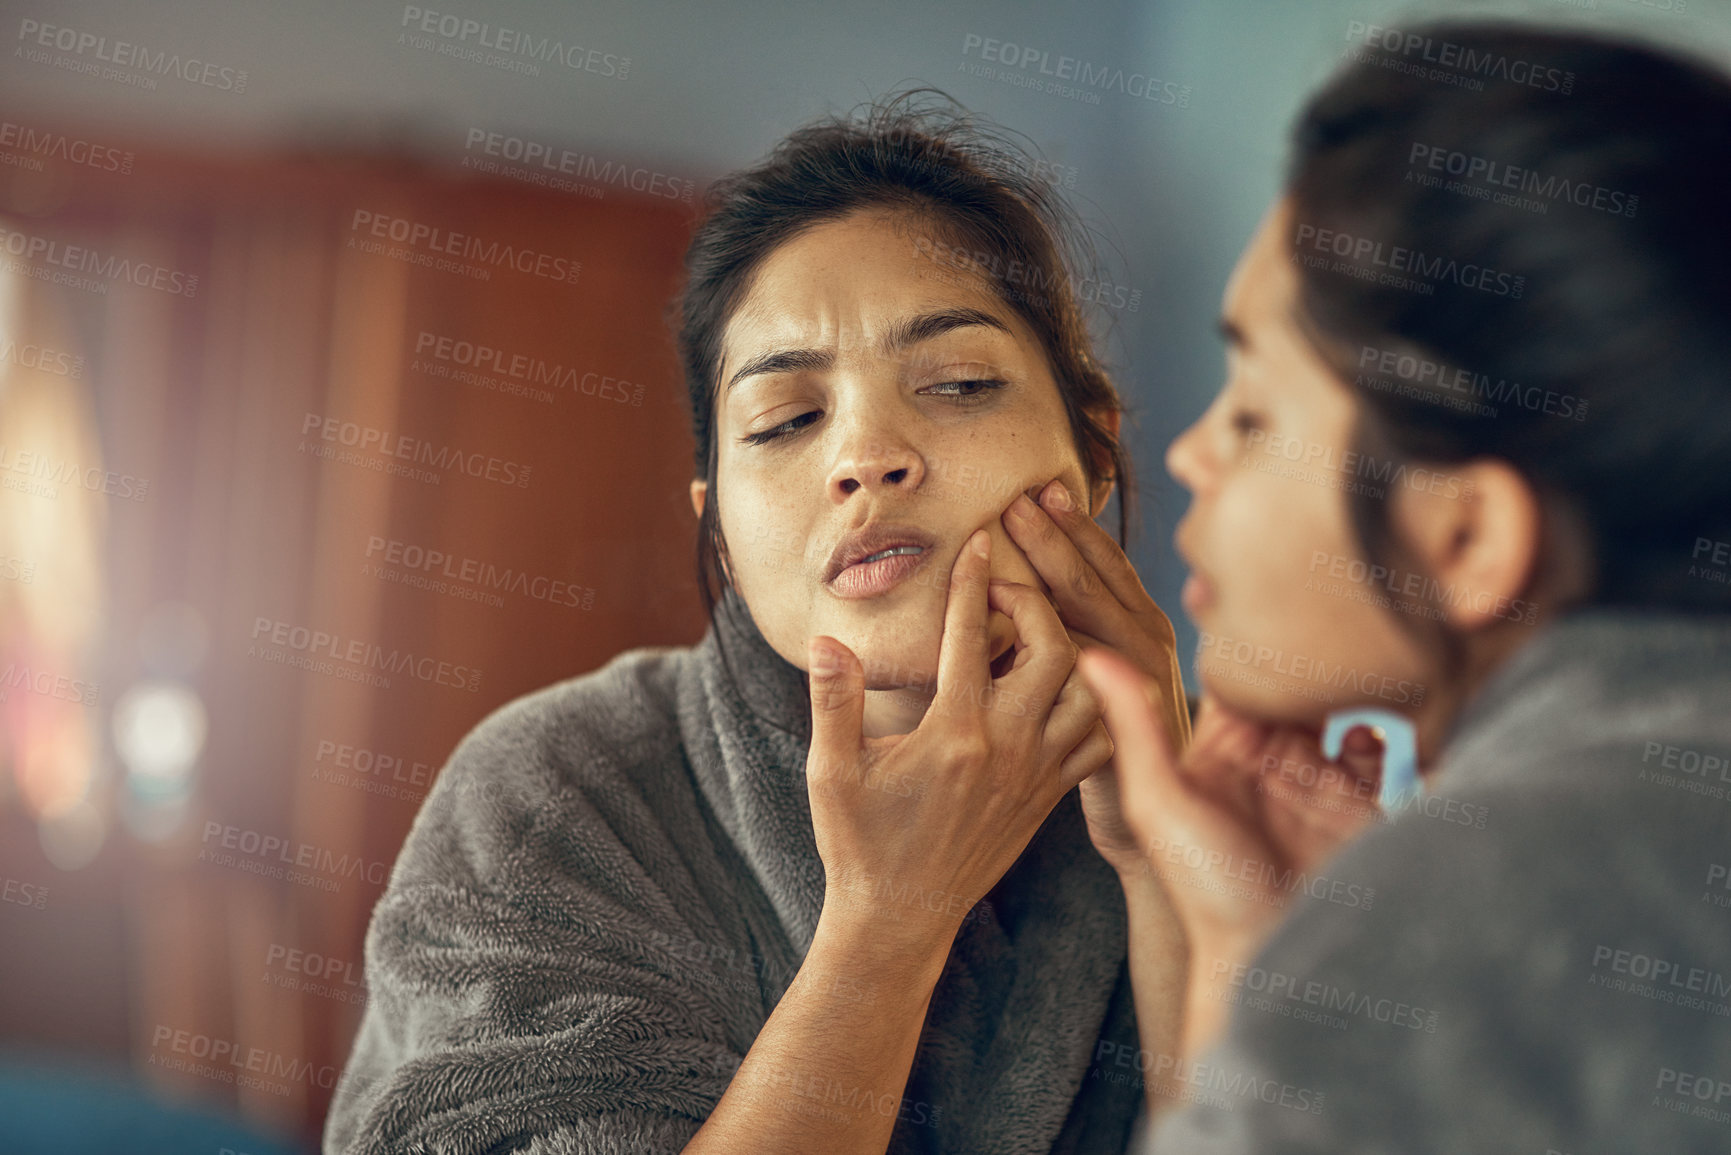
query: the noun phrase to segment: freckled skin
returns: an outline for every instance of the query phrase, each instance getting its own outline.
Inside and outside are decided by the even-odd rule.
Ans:
[[[976,273],[932,275],[932,262],[915,248],[922,224],[884,211],[863,211],[811,229],[786,242],[766,258],[724,333],[721,382],[764,352],[807,348],[833,354],[833,366],[747,376],[717,400],[717,500],[734,581],[769,644],[790,663],[807,668],[807,640],[816,633],[838,638],[860,658],[867,672],[866,734],[906,733],[917,724],[931,700],[945,613],[948,575],[968,536],[984,526],[992,536],[991,576],[1048,589],[999,521],[1014,497],[1058,477],[1075,495],[1087,492],[1084,470],[1048,360],[1032,332]],[[830,553],[847,530],[882,521],[918,526],[938,539],[918,572],[887,593],[868,599],[840,599],[821,581]],[[970,324],[891,353],[881,343],[892,325],[923,314],[957,307],[988,312],[1010,331]],[[1009,618],[993,610],[989,620],[989,654],[1002,656],[1016,641]],[[744,444],[740,438],[793,422],[791,435],[764,445]],[[998,390],[956,384],[983,379],[1004,382]],[[1091,495],[1097,513],[1111,491],[1104,484]],[[700,480],[691,486],[694,509],[707,499]]]

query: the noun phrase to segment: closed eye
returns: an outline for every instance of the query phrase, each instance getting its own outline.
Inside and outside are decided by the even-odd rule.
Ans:
[[[1231,426],[1235,432],[1242,436],[1263,427],[1263,419],[1261,415],[1244,409],[1237,409],[1232,412],[1229,419]]]

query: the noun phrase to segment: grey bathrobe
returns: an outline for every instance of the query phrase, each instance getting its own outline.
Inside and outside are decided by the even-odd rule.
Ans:
[[[594,671],[511,701],[483,720],[456,748],[419,813],[369,928],[364,962],[371,998],[325,1127],[326,1154],[514,1152],[636,1155],[680,1151],[706,1118],[798,968],[817,928],[825,876],[814,842],[803,767],[811,728],[805,676],[770,648],[731,592],[698,647],[633,649]],[[1114,874],[1092,848],[1072,790],[992,894],[964,922],[936,987],[889,1150],[990,1155],[1122,1152],[1141,1104],[1141,1092],[1101,1078],[1094,1057],[1135,1048],[1135,1019],[1127,974],[1125,904]],[[814,1103],[853,1097],[855,1088],[801,1084]]]
[[[1314,887],[1247,971],[1221,973],[1214,990],[1230,1006],[1231,1024],[1221,1045],[1181,1072],[1173,1091],[1198,1101],[1161,1119],[1150,1151],[1163,1155],[1486,1155],[1672,1155],[1731,1152],[1731,655],[1731,615],[1693,617],[1593,610],[1554,623],[1496,673],[1457,720],[1426,805],[1363,837],[1322,869],[1332,885]],[[1374,889],[1374,901],[1354,904],[1333,882]]]

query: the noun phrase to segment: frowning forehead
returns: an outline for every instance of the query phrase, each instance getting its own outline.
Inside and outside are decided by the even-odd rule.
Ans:
[[[831,367],[839,357],[901,357],[925,343],[959,333],[983,340],[1032,342],[1023,321],[974,274],[933,276],[909,241],[907,231],[890,218],[863,215],[811,229],[779,247],[765,259],[723,332],[720,386],[724,391],[749,376],[767,372],[816,371]]]

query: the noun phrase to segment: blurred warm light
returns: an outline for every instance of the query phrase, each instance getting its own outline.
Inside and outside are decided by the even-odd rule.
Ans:
[[[40,697],[20,712],[26,723],[20,735],[15,772],[19,791],[31,813],[43,822],[65,815],[88,798],[96,750],[90,721],[81,707]]]
[[[107,834],[108,824],[100,810],[89,800],[83,800],[64,812],[42,822],[39,827],[39,836],[44,853],[52,864],[61,870],[74,871],[88,865],[99,853]]]
[[[189,687],[179,682],[159,680],[136,682],[123,693],[115,707],[112,724],[115,746],[131,775],[147,781],[139,785],[178,786],[186,781],[203,747],[207,732],[207,715],[200,697]]]

